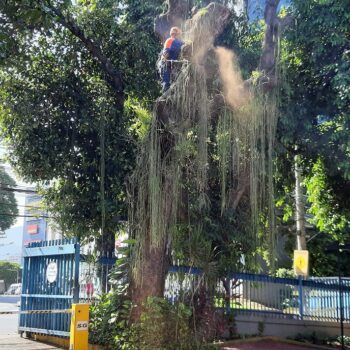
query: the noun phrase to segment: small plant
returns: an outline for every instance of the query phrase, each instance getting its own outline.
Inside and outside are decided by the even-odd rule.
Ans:
[[[261,336],[263,335],[265,328],[265,323],[263,321],[259,321],[258,324],[258,335]]]
[[[171,350],[182,349],[186,350],[195,349],[195,340],[192,335],[190,329],[190,321],[192,313],[190,309],[183,303],[170,304],[166,299],[153,297],[148,299],[144,306],[144,310],[139,324],[134,326],[134,336],[137,339],[134,339],[137,349],[144,350]]]
[[[280,268],[276,270],[275,276],[281,278],[295,278],[295,275],[293,269]]]
[[[319,345],[326,344],[326,339],[315,332],[312,332],[310,333],[303,334],[299,333],[294,337],[291,339],[301,342],[315,344]]]
[[[337,336],[332,336],[334,337],[330,337],[326,338],[325,342],[324,343],[329,346],[337,348],[339,348],[341,344],[341,336],[335,337]],[[345,335],[343,336],[344,344],[346,349],[350,349],[350,337]]]
[[[345,345],[349,346],[350,344],[350,336],[345,336],[345,335],[343,336],[344,344]],[[340,344],[341,342],[341,337],[340,335],[337,339]]]

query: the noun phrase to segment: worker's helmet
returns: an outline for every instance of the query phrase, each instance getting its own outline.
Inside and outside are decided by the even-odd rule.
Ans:
[[[170,30],[170,35],[175,34],[177,36],[181,34],[181,30],[180,28],[175,26],[176,27],[172,27]]]

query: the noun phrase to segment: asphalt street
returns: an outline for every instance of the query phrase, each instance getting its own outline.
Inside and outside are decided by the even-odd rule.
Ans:
[[[17,332],[18,324],[18,314],[11,314],[7,315],[0,315],[0,350],[52,350],[57,349],[56,347],[22,338],[20,336]],[[19,310],[18,303],[21,297],[17,296],[6,296],[0,295],[0,311],[15,311]]]
[[[5,335],[15,334],[17,333],[18,321],[18,314],[2,315],[0,313],[0,336]],[[18,311],[19,309],[18,305],[17,304],[21,297],[17,296],[0,296],[0,312],[3,311]]]
[[[18,295],[0,295],[0,304],[5,303],[16,304],[19,300],[20,302],[20,296]]]

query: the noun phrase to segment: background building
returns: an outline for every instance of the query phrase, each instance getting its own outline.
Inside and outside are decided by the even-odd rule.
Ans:
[[[42,202],[40,195],[34,194],[27,194],[25,200],[24,222],[23,225],[23,236],[22,245],[25,246],[32,242],[37,242],[45,240],[62,239],[62,234],[54,228],[50,222],[50,218],[48,213],[43,209]]]

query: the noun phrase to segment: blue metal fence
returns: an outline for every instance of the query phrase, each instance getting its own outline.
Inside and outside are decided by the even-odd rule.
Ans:
[[[220,308],[225,308],[228,312],[258,314],[267,314],[272,317],[276,317],[335,322],[339,322],[340,316],[339,281],[335,278],[312,279],[282,278],[246,273],[233,273],[217,281],[209,297],[214,298],[213,303]],[[181,299],[184,295],[196,293],[200,287],[199,286],[203,281],[202,270],[195,268],[172,266],[169,270],[166,285],[165,295],[169,300],[174,301]],[[350,322],[350,280],[344,278],[341,283],[345,322]]]
[[[48,310],[63,310],[71,308],[71,304],[79,302],[79,270],[80,246],[75,239],[61,239],[63,240],[47,241],[32,243],[24,249],[24,261],[22,281],[21,311]],[[64,336],[69,336],[70,314],[37,314],[21,314],[19,320],[19,331]],[[51,267],[51,271],[47,270]]]
[[[307,280],[290,278],[280,278],[262,275],[243,273],[233,273],[213,283],[214,287],[208,289],[209,285],[201,269],[177,266],[173,266],[169,269],[166,282],[165,295],[172,302],[193,296],[203,286],[210,291],[209,297],[214,305],[219,308],[224,308],[227,312],[257,314],[267,314],[273,317],[277,317],[338,322],[340,318],[339,280],[335,278],[311,279]],[[80,247],[75,238],[61,240],[32,243],[24,250],[24,263],[22,281],[21,311],[46,310],[63,310],[71,308],[71,304],[79,302],[79,279]],[[20,314],[19,331],[65,336],[69,336],[70,314],[37,314]],[[343,278],[341,285],[344,310],[343,314],[345,322],[350,322],[350,279]],[[106,270],[103,276],[107,276],[115,260],[100,261]],[[56,266],[50,278],[48,265]],[[86,273],[89,280],[91,279],[91,270]],[[108,287],[107,280],[100,282]]]

